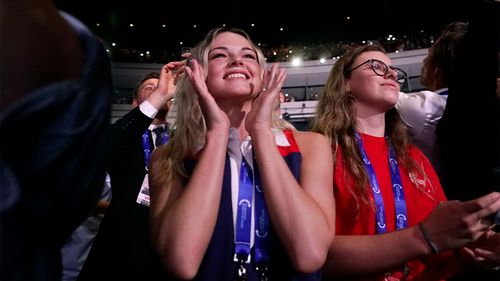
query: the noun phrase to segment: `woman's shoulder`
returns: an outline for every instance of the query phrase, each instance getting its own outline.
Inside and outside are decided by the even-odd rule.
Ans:
[[[301,151],[305,151],[311,149],[316,149],[320,150],[323,146],[326,150],[326,148],[330,150],[330,143],[328,139],[323,135],[319,133],[307,131],[292,131],[293,136],[295,139]]]
[[[424,159],[428,160],[426,156],[425,155],[422,150],[413,144],[410,144],[408,147],[408,151],[410,156],[414,159],[416,160],[420,160]]]
[[[323,135],[319,133],[308,131],[300,131],[297,130],[293,131],[292,130],[294,138],[298,141],[315,142],[328,142],[328,139]]]

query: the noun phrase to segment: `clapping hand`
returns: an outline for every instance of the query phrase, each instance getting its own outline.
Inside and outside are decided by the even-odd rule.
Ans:
[[[286,78],[286,73],[284,69],[278,69],[278,64],[273,64],[271,68],[266,70],[263,76],[262,86],[261,90],[254,99],[251,110],[247,114],[245,123],[247,131],[252,135],[257,131],[263,129],[268,131],[271,127],[271,121],[275,102],[281,90],[281,88]]]
[[[190,59],[190,64],[185,66],[184,69],[190,80],[193,87],[197,93],[200,106],[206,121],[207,129],[209,130],[217,128],[222,127],[226,129],[230,126],[229,120],[226,114],[220,108],[213,97],[209,92],[206,84],[205,79],[204,71],[202,67],[197,61],[196,59]]]

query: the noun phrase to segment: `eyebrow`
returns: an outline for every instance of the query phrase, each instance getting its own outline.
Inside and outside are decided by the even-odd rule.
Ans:
[[[151,82],[146,82],[148,83],[144,83],[143,82],[142,87],[151,86],[156,86],[155,83]]]
[[[210,50],[209,53],[210,53],[217,50],[221,50],[228,51],[228,48],[223,46],[219,47],[216,47]],[[252,48],[248,47],[244,47],[240,49],[243,51],[251,51],[255,53],[257,52]]]

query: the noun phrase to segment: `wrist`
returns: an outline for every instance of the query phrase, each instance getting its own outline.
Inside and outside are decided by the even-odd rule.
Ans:
[[[167,103],[171,98],[171,95],[165,94],[163,94],[157,91],[154,91],[148,98],[147,100],[157,109],[159,110],[165,107]]]
[[[438,254],[440,251],[436,243],[434,242],[429,234],[428,230],[426,228],[423,224],[423,222],[418,223],[418,227],[420,230],[428,246],[433,254]]]
[[[261,137],[265,138],[269,138],[274,137],[274,134],[272,130],[269,126],[257,126],[248,131],[250,136],[254,139]]]

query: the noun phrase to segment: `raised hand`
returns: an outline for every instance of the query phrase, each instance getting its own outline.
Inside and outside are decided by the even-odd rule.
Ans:
[[[183,61],[173,61],[175,62],[170,62],[162,67],[160,74],[159,82],[158,83],[157,90],[165,94],[169,100],[173,98],[175,92],[177,80],[184,71],[182,67],[186,63]]]
[[[250,135],[252,135],[257,131],[263,129],[269,130],[271,126],[272,115],[274,110],[274,104],[281,90],[281,88],[286,78],[286,73],[284,69],[278,69],[278,64],[273,64],[271,68],[264,73],[261,91],[257,95],[254,99],[251,110],[248,113],[246,117],[245,124],[246,128]]]
[[[197,93],[200,106],[204,116],[206,124],[208,130],[216,129],[221,127],[227,129],[229,128],[230,124],[229,120],[225,112],[222,111],[211,94],[209,92],[205,80],[205,76],[204,71],[201,65],[195,59],[191,59],[189,64],[184,67],[184,71],[188,76],[190,80],[193,87]]]
[[[182,73],[183,71],[182,67],[184,63],[180,61],[173,61],[175,62],[170,62],[162,67],[160,71],[160,75],[157,87],[155,88],[153,92],[148,99],[148,100],[155,108],[159,109],[166,108],[168,101],[172,99],[174,95],[176,87],[176,81]]]

